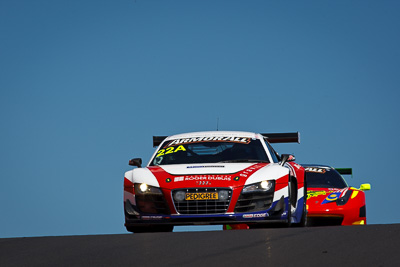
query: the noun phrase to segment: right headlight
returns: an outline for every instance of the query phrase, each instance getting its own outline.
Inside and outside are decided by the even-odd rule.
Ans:
[[[162,194],[162,193],[161,189],[156,187],[150,186],[145,183],[140,183],[142,184],[134,184],[135,192],[137,194]]]
[[[259,192],[265,192],[270,190],[273,189],[275,180],[265,180],[260,182],[244,186],[242,193]]]

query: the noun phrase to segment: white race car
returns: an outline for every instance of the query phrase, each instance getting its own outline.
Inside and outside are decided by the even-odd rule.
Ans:
[[[289,133],[260,134],[248,132],[227,131],[210,131],[189,133],[170,136],[153,136],[153,144],[158,147],[148,164],[143,168],[141,158],[130,159],[129,164],[138,167],[126,172],[124,180],[124,205],[126,229],[131,232],[145,232],[172,231],[175,225],[191,225],[220,224],[233,226],[244,224],[251,228],[262,227],[270,223],[279,223],[287,225],[296,224],[301,226],[305,224],[306,210],[306,195],[304,179],[304,168],[294,162],[294,156],[286,154],[279,156],[269,143],[299,142],[299,133]]]

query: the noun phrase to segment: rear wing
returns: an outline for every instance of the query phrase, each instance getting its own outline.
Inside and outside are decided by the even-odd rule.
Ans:
[[[352,168],[335,168],[336,172],[337,171],[342,175],[352,175]]]
[[[269,143],[300,143],[300,133],[298,132],[294,132],[292,133],[265,133],[261,134],[262,136],[266,138]],[[153,147],[156,147],[160,145],[168,136],[153,136]]]
[[[153,147],[156,147],[160,145],[168,136],[153,136]]]
[[[291,133],[262,133],[261,135],[265,137],[269,143],[300,143],[300,133],[298,132],[295,132]]]

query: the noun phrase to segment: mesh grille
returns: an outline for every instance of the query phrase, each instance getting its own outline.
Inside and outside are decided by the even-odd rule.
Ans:
[[[204,188],[196,189],[190,188],[192,189],[188,189],[172,190],[172,196],[174,203],[176,209],[178,213],[183,214],[222,214],[226,212],[228,208],[231,198],[232,190],[228,188]],[[183,191],[186,193],[210,193],[219,192],[222,190],[228,191],[228,196],[227,200],[190,200],[176,201],[173,196],[174,196],[175,192],[179,191]]]
[[[242,193],[239,198],[235,208],[235,212],[243,213],[246,212],[252,212],[264,210],[269,209],[273,201],[274,192],[273,189],[271,193],[271,191],[264,192]]]
[[[170,214],[170,212],[162,194],[140,194],[142,195],[137,194],[136,197],[137,207],[142,213],[157,214]]]

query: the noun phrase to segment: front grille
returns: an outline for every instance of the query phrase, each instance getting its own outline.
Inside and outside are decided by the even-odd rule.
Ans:
[[[274,191],[270,190],[271,191],[261,192],[242,193],[239,198],[235,208],[235,212],[242,213],[259,211],[269,209],[273,201]]]
[[[337,226],[341,225],[343,221],[343,217],[307,217],[307,226]]]
[[[181,189],[172,191],[172,197],[176,209],[179,214],[222,214],[226,212],[229,206],[230,200],[231,200],[232,190],[228,188],[202,188],[198,189],[194,188],[188,189]],[[225,200],[186,200],[178,201],[173,198],[174,194],[178,191],[183,191],[186,193],[210,193],[219,192],[222,190],[228,191],[228,198]]]
[[[149,194],[136,194],[136,203],[137,207],[142,213],[155,214],[170,214],[170,212],[166,202],[162,194],[153,194],[147,193]]]

